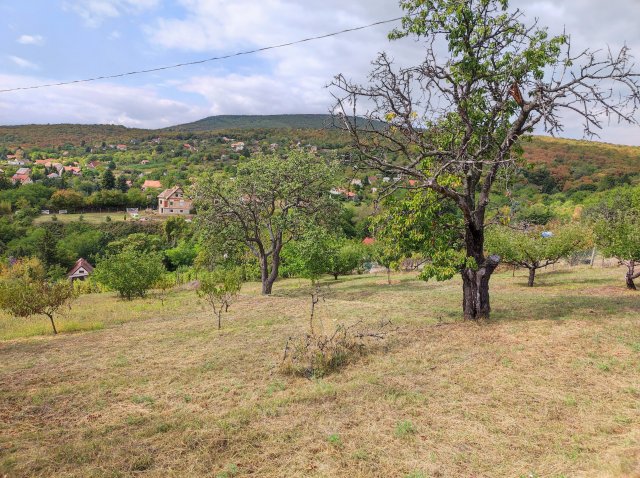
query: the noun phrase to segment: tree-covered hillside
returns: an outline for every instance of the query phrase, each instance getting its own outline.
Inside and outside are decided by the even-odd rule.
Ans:
[[[317,114],[287,114],[283,115],[222,115],[209,117],[190,123],[174,126],[166,129],[170,131],[188,131],[192,132],[233,129],[287,128],[296,129],[322,129],[331,127],[332,123],[332,119],[330,115]]]

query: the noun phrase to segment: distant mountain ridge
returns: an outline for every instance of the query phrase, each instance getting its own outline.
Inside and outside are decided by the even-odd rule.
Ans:
[[[332,116],[328,114],[281,114],[279,115],[222,115],[212,116],[193,122],[166,128],[163,130],[170,131],[198,132],[205,131],[243,129],[320,129],[333,128],[334,124]],[[380,127],[385,124],[379,121],[375,126]]]

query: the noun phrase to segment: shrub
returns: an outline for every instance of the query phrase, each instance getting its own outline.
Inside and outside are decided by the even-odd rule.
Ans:
[[[285,346],[284,355],[280,370],[286,374],[308,377],[323,377],[333,372],[365,354],[370,350],[374,343],[384,339],[396,329],[391,329],[391,321],[381,323],[374,331],[357,330],[362,326],[362,321],[350,326],[338,325],[332,335],[311,333],[295,337],[290,337]]]
[[[149,289],[155,284],[165,271],[162,261],[162,256],[158,253],[141,253],[131,249],[126,249],[119,253],[107,256],[99,261],[94,272],[94,279],[109,289],[118,292],[119,296],[130,301],[135,297],[144,297]]]
[[[218,269],[211,272],[204,273],[200,280],[198,291],[197,289],[198,296],[205,300],[212,308],[217,320],[218,329],[221,329],[221,320],[223,312],[227,312],[229,307],[240,291],[242,284],[242,275],[241,270],[237,269]]]

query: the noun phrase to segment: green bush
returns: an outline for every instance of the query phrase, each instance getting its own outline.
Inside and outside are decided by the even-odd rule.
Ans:
[[[119,253],[107,256],[99,261],[94,272],[94,279],[109,289],[117,292],[122,298],[130,300],[136,297],[144,297],[149,289],[156,283],[165,271],[160,253],[141,253],[131,249],[126,249]]]

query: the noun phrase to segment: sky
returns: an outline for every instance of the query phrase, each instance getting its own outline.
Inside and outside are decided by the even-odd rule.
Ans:
[[[0,17],[4,23],[0,29],[0,89],[79,79],[197,60],[287,42],[402,16],[396,0],[0,0]],[[410,39],[390,42],[386,36],[394,25],[390,24],[253,55],[131,77],[0,94],[0,124],[67,123],[122,124],[130,127],[157,128],[184,123],[219,114],[327,113],[333,101],[326,86],[338,72],[356,81],[366,81],[371,62],[380,51],[389,52],[399,65],[414,65],[420,58],[420,44]],[[540,24],[549,26],[551,33],[570,32],[575,47],[605,48],[626,45],[640,58],[640,0],[511,0],[512,8],[521,8],[529,19],[539,18]],[[600,135],[602,141],[640,146],[640,127],[611,124]],[[582,127],[568,118],[564,137],[582,138]]]

